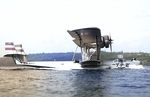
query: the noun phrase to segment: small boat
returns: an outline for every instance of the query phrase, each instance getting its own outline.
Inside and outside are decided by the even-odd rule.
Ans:
[[[141,65],[141,61],[137,60],[135,59],[137,58],[133,58],[130,60],[125,60],[123,57],[123,55],[119,55],[117,59],[113,60],[111,65],[110,66],[111,69],[141,69],[144,67]]]

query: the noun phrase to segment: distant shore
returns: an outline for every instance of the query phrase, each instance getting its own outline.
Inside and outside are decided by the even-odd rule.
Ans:
[[[112,60],[116,59],[118,55],[122,54],[126,60],[132,60],[130,59],[135,58],[143,63],[143,65],[150,65],[150,53],[138,52],[109,52],[101,51],[101,61],[104,62],[102,61]],[[27,56],[27,60],[30,61],[72,61],[74,53],[75,52],[68,52],[64,53],[63,52],[59,53],[43,53],[29,54],[29,56]],[[82,59],[81,54],[82,53],[76,53],[75,58],[76,60],[80,60]]]

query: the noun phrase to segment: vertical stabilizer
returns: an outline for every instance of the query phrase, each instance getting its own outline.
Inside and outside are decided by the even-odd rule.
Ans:
[[[14,46],[16,50],[17,54],[22,54],[26,56],[27,55],[24,51],[22,47],[22,44],[15,44]]]
[[[15,47],[14,48],[14,43],[12,42],[5,42],[5,49],[7,52],[7,54],[16,54],[17,53]]]

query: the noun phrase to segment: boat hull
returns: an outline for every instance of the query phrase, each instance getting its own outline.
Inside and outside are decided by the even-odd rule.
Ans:
[[[91,61],[86,61],[80,62],[81,66],[84,67],[99,67],[101,62],[100,61],[90,60]]]

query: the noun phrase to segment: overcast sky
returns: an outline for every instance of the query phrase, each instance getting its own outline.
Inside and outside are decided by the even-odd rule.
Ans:
[[[70,52],[75,51],[76,47],[75,43],[73,43],[72,38],[67,32],[67,30],[72,30],[81,28],[92,27],[97,27],[101,29],[101,35],[109,35],[109,32],[114,40],[113,47],[113,51],[135,52],[140,52],[138,51],[146,52],[150,52],[150,33],[149,35],[150,29],[150,0],[0,0],[0,53],[2,54],[5,48],[5,42],[22,43],[24,49],[26,53],[39,53],[46,52],[44,53],[61,52]],[[110,49],[101,49],[106,51],[110,51]]]

